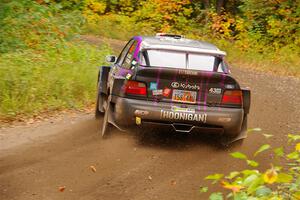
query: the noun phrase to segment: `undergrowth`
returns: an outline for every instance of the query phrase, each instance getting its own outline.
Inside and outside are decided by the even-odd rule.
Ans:
[[[30,116],[43,111],[49,111],[67,108],[80,108],[94,101],[97,78],[98,66],[103,65],[105,55],[110,53],[110,49],[106,46],[97,47],[78,42],[67,43],[64,48],[59,49],[48,50],[44,52],[35,50],[28,50],[20,52],[14,52],[0,55],[0,118],[4,119],[13,119],[20,115]]]

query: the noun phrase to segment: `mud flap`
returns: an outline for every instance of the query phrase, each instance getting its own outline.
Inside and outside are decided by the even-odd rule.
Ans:
[[[109,103],[109,109],[107,109],[108,111],[108,123],[112,124],[114,126],[118,129],[123,132],[124,132],[126,131],[122,129],[116,124],[115,119],[113,113],[113,109],[111,103]],[[108,101],[109,102],[111,101],[111,97]]]
[[[123,132],[125,132],[125,130],[121,129],[115,122],[112,111],[111,112],[111,108],[108,114],[108,122],[114,126],[118,129]]]
[[[221,137],[221,141],[220,141],[223,146],[229,146],[235,142],[240,141],[241,141],[246,138],[247,138],[247,115],[245,115],[241,130],[241,132],[235,137]]]

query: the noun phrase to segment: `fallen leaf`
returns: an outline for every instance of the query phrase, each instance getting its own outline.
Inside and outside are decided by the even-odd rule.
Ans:
[[[90,166],[90,169],[94,172],[96,172],[97,171],[95,166]]]
[[[59,189],[60,192],[64,192],[64,191],[66,187],[64,186],[60,186]]]
[[[260,128],[251,128],[246,131],[248,132],[258,132],[263,130]]]
[[[275,135],[269,134],[262,134],[267,138],[269,138],[274,136]]]
[[[265,144],[261,146],[254,154],[254,156],[256,156],[260,153],[267,150],[271,147],[269,144]]]
[[[233,184],[228,183],[230,182],[222,181],[221,184],[223,188],[231,190],[233,193],[237,193],[238,192],[245,187],[239,185]]]
[[[206,193],[208,191],[208,187],[203,187],[201,186],[199,190],[200,193]]]

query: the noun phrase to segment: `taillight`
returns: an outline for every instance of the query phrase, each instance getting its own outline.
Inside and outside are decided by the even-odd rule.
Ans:
[[[140,82],[134,81],[127,81],[127,83],[125,85],[125,92],[126,94],[137,95],[141,95],[146,96],[147,93],[146,86],[145,84]]]
[[[242,103],[242,91],[240,90],[225,90],[224,95],[223,93],[222,104],[228,104],[241,105]]]

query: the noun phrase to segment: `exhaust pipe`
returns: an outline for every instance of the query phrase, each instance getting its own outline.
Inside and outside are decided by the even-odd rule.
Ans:
[[[173,127],[175,131],[180,132],[186,133],[190,133],[194,127],[193,125],[183,124],[177,123],[173,123],[172,126]]]

